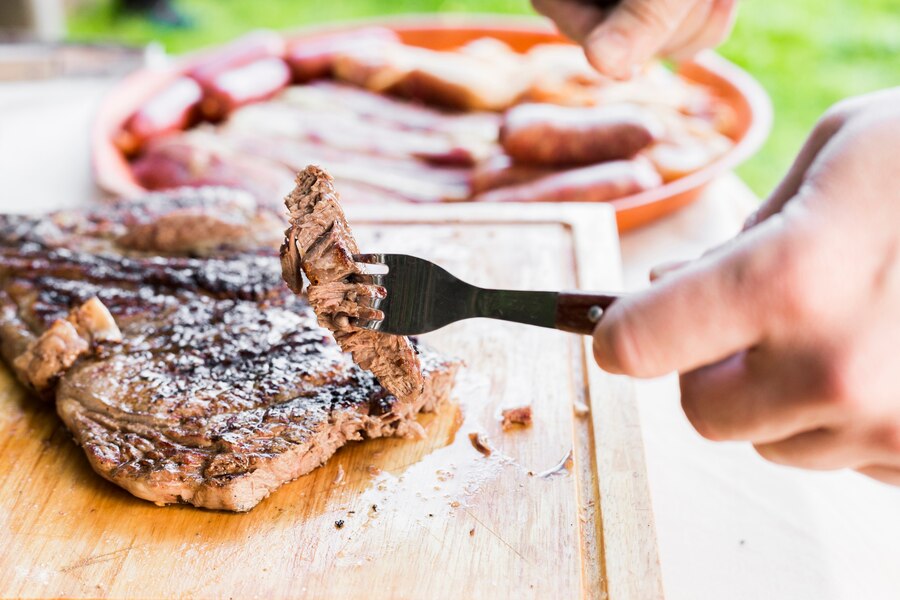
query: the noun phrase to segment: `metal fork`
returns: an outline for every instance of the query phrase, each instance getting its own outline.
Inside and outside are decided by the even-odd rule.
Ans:
[[[358,283],[382,286],[386,291],[385,298],[370,299],[370,307],[383,312],[384,319],[358,319],[354,325],[390,334],[411,335],[426,333],[464,319],[483,317],[558,329],[579,334],[590,334],[606,309],[618,298],[614,295],[572,292],[516,291],[479,288],[462,281],[439,266],[424,259],[402,254],[361,254],[353,256],[354,262],[386,268],[386,273],[366,273],[353,276]]]

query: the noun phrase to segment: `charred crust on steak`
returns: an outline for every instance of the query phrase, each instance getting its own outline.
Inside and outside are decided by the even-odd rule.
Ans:
[[[257,203],[249,193],[223,188],[188,189],[180,196],[156,194],[138,205],[117,216],[121,226],[115,242],[126,249],[162,253],[186,253],[200,255],[225,248],[243,249],[268,243],[273,246],[279,243],[277,217],[271,212],[257,210]]]
[[[364,273],[352,258],[359,251],[342,209],[330,175],[313,164],[297,175],[295,190],[285,199],[291,226],[285,233],[285,239],[281,249],[282,269],[285,280],[292,291],[299,293],[302,287],[301,267],[310,283],[307,293],[310,304],[318,315],[320,324],[333,332],[336,341],[362,368],[372,371],[384,387],[403,401],[413,401],[423,392],[424,382],[420,361],[412,343],[404,336],[387,335],[353,326],[353,318],[379,318],[384,315],[370,307],[368,300],[385,295],[382,287],[361,285],[352,281],[352,275]]]
[[[130,218],[143,222],[150,209],[136,201],[117,201],[102,210],[64,211],[40,218],[0,216],[0,350],[7,365],[60,327],[78,354],[67,367],[58,369],[45,393],[55,398],[57,411],[97,473],[137,496],[159,504],[182,502],[208,508],[247,511],[279,486],[320,466],[341,446],[350,441],[387,436],[417,436],[420,430],[413,425],[419,411],[430,411],[448,398],[457,365],[423,348],[420,352],[426,390],[413,402],[400,402],[369,373],[355,365],[318,323],[306,300],[289,292],[283,284],[276,249],[268,240],[273,229],[265,219],[253,219],[253,230],[241,243],[172,252],[126,248],[119,242]],[[156,212],[204,206],[201,193],[178,191],[156,201]],[[37,367],[54,364],[37,357]]]

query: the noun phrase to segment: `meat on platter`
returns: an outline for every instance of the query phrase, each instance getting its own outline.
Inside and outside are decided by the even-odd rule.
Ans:
[[[243,187],[264,204],[291,189],[292,174],[311,163],[327,165],[346,203],[501,201],[530,202],[605,201],[646,191],[701,169],[728,151],[733,145],[735,114],[711,89],[652,64],[628,82],[611,81],[594,72],[577,46],[557,43],[540,44],[521,54],[495,38],[477,39],[459,47],[440,51],[404,44],[392,30],[372,26],[352,33],[343,32],[290,41],[260,35],[236,42],[207,63],[187,72],[151,98],[127,121],[117,140],[131,159],[136,180],[149,189],[213,184]],[[499,174],[496,165],[507,164]]]

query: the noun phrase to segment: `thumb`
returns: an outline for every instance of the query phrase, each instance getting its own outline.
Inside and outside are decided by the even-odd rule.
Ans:
[[[779,281],[778,270],[790,243],[783,218],[777,217],[745,232],[728,244],[660,279],[648,290],[618,299],[605,313],[594,332],[594,354],[599,365],[607,371],[642,377],[654,377],[673,371],[687,371],[712,363],[756,344],[763,339],[773,312],[772,307],[778,306]]]
[[[584,43],[588,59],[594,67],[603,73],[613,77],[626,78],[630,76],[634,68],[647,62],[662,48],[690,10],[692,3],[684,0],[623,0],[609,14],[587,37]]]

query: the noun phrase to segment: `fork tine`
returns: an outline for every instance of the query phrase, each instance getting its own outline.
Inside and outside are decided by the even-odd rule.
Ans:
[[[385,264],[385,255],[378,253],[370,253],[368,254],[356,254],[352,256],[354,262],[366,264]]]
[[[354,326],[365,329],[373,330],[378,331],[383,323],[383,319],[365,319],[361,317],[350,320]]]
[[[385,293],[383,297],[370,299],[372,308],[382,314],[374,315],[360,311],[352,322],[357,327],[395,335],[414,335],[432,331],[454,321],[475,316],[467,299],[471,298],[475,289],[432,262],[414,256],[399,254],[359,254],[352,257],[361,273],[353,275],[351,281],[370,286],[380,286]],[[371,269],[365,268],[366,264],[377,265]],[[380,273],[370,272],[381,269]]]
[[[374,285],[383,287],[384,283],[383,282],[384,274],[367,274],[357,273],[350,276],[355,283],[360,283],[366,285]]]

